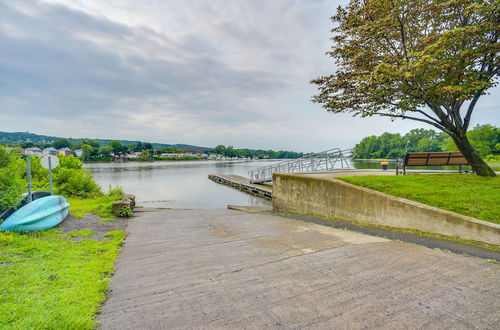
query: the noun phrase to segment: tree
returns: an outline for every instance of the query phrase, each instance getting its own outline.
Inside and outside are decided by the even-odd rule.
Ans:
[[[113,141],[109,143],[109,145],[112,149],[112,153],[113,152],[115,156],[120,155],[122,154],[123,150],[123,146],[120,142],[116,141]]]
[[[83,144],[81,147],[82,153],[82,157],[81,155],[82,160],[86,161],[90,159],[94,152],[94,148],[91,146],[87,144]]]
[[[474,146],[483,157],[487,155],[495,152],[495,148],[498,143],[500,143],[500,128],[489,124],[484,125],[477,125],[473,130],[469,131],[467,135],[469,139]]]
[[[58,139],[52,143],[52,146],[57,149],[65,148],[70,146],[70,144],[68,140],[64,138],[59,138],[61,139]]]
[[[351,0],[347,6],[338,8],[331,20],[338,25],[332,29],[334,46],[328,54],[335,60],[338,70],[332,75],[319,77],[312,81],[319,86],[319,94],[313,97],[313,101],[320,103],[329,111],[335,113],[349,112],[356,116],[366,117],[376,115],[413,120],[431,125],[448,134],[469,162],[476,173],[482,176],[496,176],[472,146],[466,135],[474,108],[480,97],[498,83],[500,62],[498,54],[500,49],[499,42],[500,7],[497,0]]]
[[[224,145],[219,145],[214,148],[215,153],[219,155],[224,155],[225,151],[225,149],[226,149]]]
[[[100,157],[110,157],[110,155],[113,151],[112,147],[110,146],[103,146],[99,148],[98,152]]]

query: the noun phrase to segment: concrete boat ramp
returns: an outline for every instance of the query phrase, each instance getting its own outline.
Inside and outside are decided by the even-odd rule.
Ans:
[[[233,210],[161,210],[149,209],[137,213],[128,226],[129,234],[122,249],[117,268],[110,285],[108,298],[99,316],[102,329],[355,329],[369,328],[400,329],[444,328],[455,329],[498,329],[500,322],[500,265],[481,259],[468,257],[353,232],[260,213],[250,213]]]

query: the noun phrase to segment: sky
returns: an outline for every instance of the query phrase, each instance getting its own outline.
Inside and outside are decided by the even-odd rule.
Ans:
[[[180,143],[212,147],[221,144],[244,148],[304,151],[320,151],[337,147],[350,148],[365,136],[378,135],[386,131],[403,133],[418,127],[431,128],[414,121],[392,121],[386,118],[353,118],[349,115],[327,113],[321,106],[309,101],[318,89],[309,83],[312,78],[334,72],[334,63],[325,53],[329,50],[332,24],[330,18],[341,1],[327,0],[26,0],[0,0],[0,131],[25,131],[52,136],[138,140],[162,143]],[[477,103],[472,123],[500,125],[500,87]]]

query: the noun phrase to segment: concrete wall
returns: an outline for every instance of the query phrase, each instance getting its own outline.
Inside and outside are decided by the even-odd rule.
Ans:
[[[484,242],[492,244],[500,245],[500,225],[487,222],[392,196],[331,178],[320,178],[294,174],[275,174],[273,182],[273,207],[275,211],[309,215],[333,217],[341,219],[400,228],[418,229],[422,231]]]

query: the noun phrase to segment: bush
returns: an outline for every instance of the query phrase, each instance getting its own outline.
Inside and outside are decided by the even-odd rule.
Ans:
[[[117,213],[116,215],[119,217],[129,217],[133,216],[133,212],[130,206],[126,205],[128,206],[123,206]]]
[[[93,197],[103,195],[100,186],[93,180],[93,176],[83,168],[81,161],[77,158],[73,156],[59,156],[59,166],[53,170],[53,183],[54,193],[60,195],[67,197],[83,197],[81,198]],[[42,167],[40,162],[41,158],[32,157],[32,173],[35,189],[45,190],[49,190],[49,177],[48,170]]]
[[[3,146],[0,146],[0,213],[10,207],[14,207],[18,205],[21,199],[21,195],[26,189],[27,184],[23,177],[26,170],[26,166],[20,154],[13,150],[10,150]]]

